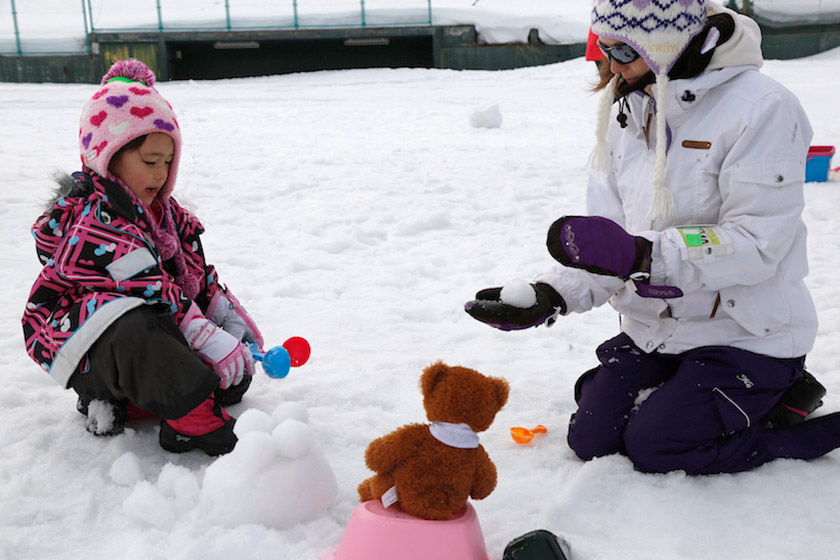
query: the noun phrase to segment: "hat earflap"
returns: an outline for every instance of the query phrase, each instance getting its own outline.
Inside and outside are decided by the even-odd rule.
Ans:
[[[668,79],[667,72],[663,71],[656,76],[656,136],[655,161],[653,175],[653,189],[651,203],[647,217],[652,222],[658,219],[669,217],[674,210],[675,204],[672,193],[664,185],[665,171],[668,139],[667,135],[665,113]]]
[[[589,167],[593,169],[609,169],[611,158],[611,150],[607,138],[607,133],[612,104],[615,102],[615,92],[619,76],[617,73],[610,81],[605,88],[599,101],[595,133],[596,135],[596,144],[590,154],[588,162]]]

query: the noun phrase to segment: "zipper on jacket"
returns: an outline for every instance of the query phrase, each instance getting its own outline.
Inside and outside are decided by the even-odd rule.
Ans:
[[[711,320],[715,317],[721,302],[721,298],[720,293],[718,293],[714,304],[713,309],[709,317]]]

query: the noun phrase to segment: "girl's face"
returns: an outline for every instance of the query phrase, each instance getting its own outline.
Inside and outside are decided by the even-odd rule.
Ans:
[[[635,60],[627,64],[622,64],[614,59],[610,58],[610,71],[614,74],[621,74],[624,79],[628,84],[632,84],[650,71],[649,65],[640,57]],[[622,41],[608,38],[600,38],[599,40],[607,47],[611,47],[622,44]]]
[[[122,180],[135,195],[147,206],[151,204],[167,180],[171,162],[174,156],[174,142],[169,135],[156,132],[148,135],[143,143],[135,150],[128,150],[118,153],[109,166],[115,176]]]

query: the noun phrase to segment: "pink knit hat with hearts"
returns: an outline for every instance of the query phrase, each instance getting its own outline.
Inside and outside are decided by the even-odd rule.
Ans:
[[[103,87],[93,96],[83,109],[80,121],[80,146],[83,164],[102,177],[111,177],[108,168],[112,157],[125,145],[138,137],[156,132],[168,134],[174,141],[174,156],[170,166],[168,178],[159,196],[166,198],[170,195],[176,178],[181,149],[181,133],[171,105],[154,89],[155,75],[144,63],[133,59],[117,61],[103,77],[101,83]]]

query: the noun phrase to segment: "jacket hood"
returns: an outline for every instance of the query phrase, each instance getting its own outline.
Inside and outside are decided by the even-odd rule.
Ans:
[[[744,66],[748,65],[760,68],[764,61],[761,49],[761,32],[757,23],[749,17],[716,3],[711,3],[709,10],[709,15],[723,13],[730,15],[736,24],[733,34],[727,41],[716,48],[706,71],[715,70],[735,66]]]

